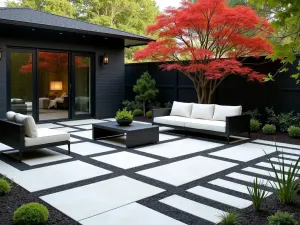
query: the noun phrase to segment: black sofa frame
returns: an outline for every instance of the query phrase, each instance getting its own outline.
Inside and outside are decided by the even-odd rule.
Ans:
[[[18,158],[20,162],[22,159],[22,154],[24,151],[28,151],[35,150],[41,148],[53,147],[56,146],[68,144],[68,154],[70,154],[70,141],[66,141],[56,142],[39,145],[29,146],[25,147],[25,136],[24,125],[22,124],[17,123],[5,120],[0,120],[0,142],[13,148],[14,149],[19,151],[19,153]]]
[[[239,135],[243,133],[247,133],[248,134],[246,137],[250,138],[250,114],[243,114],[239,116],[234,116],[226,117],[226,128],[225,132],[219,132],[207,130],[191,128],[164,124],[154,122],[154,118],[157,117],[165,116],[169,116],[171,112],[171,108],[163,108],[159,109],[153,109],[152,112],[152,124],[154,125],[158,125],[170,127],[177,129],[182,130],[201,133],[219,136],[226,137],[228,145],[230,142],[230,136],[235,135]]]

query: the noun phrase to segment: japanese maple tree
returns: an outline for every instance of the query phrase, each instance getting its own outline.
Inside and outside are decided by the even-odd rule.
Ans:
[[[199,103],[211,103],[213,95],[216,89],[227,76],[232,75],[245,76],[250,81],[256,80],[260,82],[264,80],[265,75],[259,73],[244,65],[239,59],[242,57],[254,56],[255,57],[266,55],[272,52],[272,47],[269,43],[268,37],[273,32],[267,20],[258,16],[255,11],[248,7],[243,6],[229,7],[226,0],[200,0],[194,3],[182,1],[180,8],[169,8],[162,14],[156,18],[156,24],[148,26],[147,31],[148,34],[158,33],[159,39],[155,42],[151,42],[143,49],[135,53],[135,60],[150,60],[162,62],[160,67],[165,70],[178,70],[191,79],[196,91]]]

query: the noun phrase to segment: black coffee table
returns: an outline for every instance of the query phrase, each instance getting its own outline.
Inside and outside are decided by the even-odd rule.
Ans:
[[[125,143],[127,148],[133,148],[138,146],[157,143],[159,140],[159,127],[155,125],[139,123],[135,122],[128,126],[122,126],[118,125],[114,120],[109,122],[100,123],[96,124],[93,124],[93,140],[101,139],[118,136],[122,136],[126,134],[126,141]]]

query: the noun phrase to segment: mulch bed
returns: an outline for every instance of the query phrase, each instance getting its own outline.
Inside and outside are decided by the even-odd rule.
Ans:
[[[3,225],[12,225],[13,223],[13,219],[12,221],[14,211],[19,207],[23,205],[31,202],[35,202],[40,203],[44,205],[48,208],[49,212],[49,219],[46,225],[79,225],[79,223],[78,223],[59,211],[53,207],[46,203],[23,188],[15,184],[10,193],[4,196],[0,196],[0,224]],[[1,178],[3,176],[1,175],[0,175]]]
[[[254,139],[260,139],[269,141],[273,141],[286,143],[300,145],[300,139],[294,138],[289,137],[288,133],[283,133],[277,132],[277,133],[273,135],[268,135],[262,133],[262,132],[259,132],[255,133],[251,133],[251,138]]]
[[[293,214],[294,214],[295,220],[300,221],[300,195],[298,194],[295,198],[293,204],[289,205],[284,204],[280,203],[276,196],[274,194],[265,199],[264,203],[262,204],[261,211],[257,212],[254,211],[252,206],[245,209],[240,212],[240,215],[242,220],[240,224],[245,225],[268,225],[268,222],[267,217],[274,214],[278,211],[287,212]]]

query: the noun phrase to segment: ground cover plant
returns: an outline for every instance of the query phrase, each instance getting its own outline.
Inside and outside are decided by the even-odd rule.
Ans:
[[[268,134],[275,134],[276,130],[276,126],[272,124],[267,124],[265,125],[264,125],[262,129],[263,133]]]
[[[47,208],[43,205],[38,203],[33,203],[33,202],[20,206],[14,213],[13,220],[15,225],[40,225],[45,224],[48,220],[49,216],[49,212]]]
[[[300,138],[300,127],[291,126],[288,130],[289,136],[295,138]]]
[[[250,128],[251,132],[258,132],[260,129],[260,122],[258,120],[252,119],[250,121]]]
[[[240,216],[237,212],[233,210],[229,210],[228,212],[222,213],[219,217],[221,221],[219,224],[224,225],[238,225],[240,222]]]
[[[293,215],[286,212],[282,212],[278,211],[277,213],[273,215],[268,217],[269,225],[297,225],[299,224],[296,220]]]
[[[0,196],[2,196],[8,194],[11,190],[11,183],[8,182],[6,178],[5,180],[5,177],[1,177],[3,178],[0,178]]]

